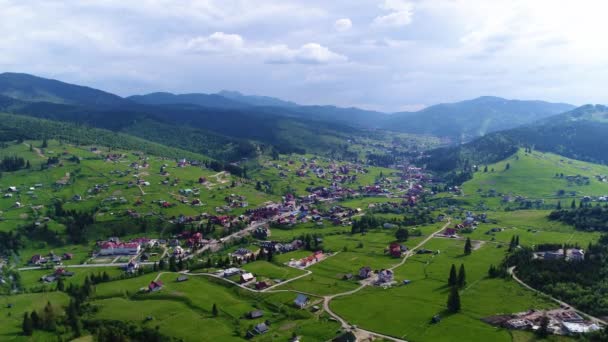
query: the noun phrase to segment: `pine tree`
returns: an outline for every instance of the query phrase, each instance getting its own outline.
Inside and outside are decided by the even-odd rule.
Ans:
[[[216,317],[218,316],[218,312],[217,305],[214,303],[212,307],[212,314],[215,318]]]
[[[41,322],[40,317],[36,311],[35,310],[31,312],[31,317],[32,325],[34,329],[40,329],[41,327]]]
[[[515,237],[514,243],[515,241],[514,247],[518,247],[520,244],[519,240],[519,236],[517,234]]]
[[[466,255],[470,255],[472,251],[472,247],[470,238],[467,238],[465,243],[464,250],[464,254]]]
[[[505,170],[509,170],[510,168],[510,163],[507,163],[505,166]]]
[[[30,316],[26,311],[24,314],[22,325],[23,334],[26,336],[31,336],[33,333],[33,329],[34,331],[32,320]]]
[[[466,276],[464,264],[461,264],[458,274],[457,280],[457,284],[459,288],[463,288],[466,284]]]
[[[458,280],[456,270],[456,268],[454,264],[452,264],[448,280],[448,285],[452,287],[456,285]]]
[[[164,270],[165,268],[165,260],[163,259],[162,258],[159,262],[158,266],[159,270]]]
[[[452,313],[456,313],[456,312],[460,311],[461,307],[460,299],[458,289],[455,285],[450,288],[450,292],[448,296],[447,307],[448,311]]]
[[[558,207],[555,209],[560,210],[562,209],[561,202],[562,201],[558,201],[557,206]]]
[[[486,173],[488,172],[488,168],[487,164],[484,168],[483,172]]]
[[[571,205],[571,209],[576,209],[576,201],[577,200],[573,199]]]
[[[57,290],[60,291],[64,291],[65,287],[65,285],[64,281],[62,277],[59,277],[57,281]]]

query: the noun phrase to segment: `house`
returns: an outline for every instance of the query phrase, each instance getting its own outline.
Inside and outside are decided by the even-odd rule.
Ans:
[[[238,260],[245,260],[252,256],[254,254],[249,250],[244,248],[240,248],[230,255]]]
[[[368,267],[364,267],[360,268],[359,273],[358,275],[360,279],[366,279],[370,277],[373,273],[371,267],[367,266]]]
[[[69,253],[64,253],[62,257],[62,259],[67,260],[72,260],[73,258],[73,254]]]
[[[136,262],[132,260],[125,266],[125,271],[130,274],[132,274],[136,273],[139,268],[139,264]]]
[[[575,248],[571,249],[569,249],[567,255],[569,260],[576,261],[583,261],[585,256],[584,250]]]
[[[255,285],[256,290],[262,290],[270,286],[270,284],[268,282],[264,281],[259,281],[261,282],[257,282]]]
[[[341,278],[344,280],[349,280],[353,279],[353,274],[346,274]]]
[[[308,297],[302,294],[298,294],[298,295],[294,301],[294,303],[298,308],[302,309],[307,305],[309,300]]]
[[[389,246],[389,254],[393,257],[398,258],[402,257],[402,250],[401,245],[400,245],[397,243],[391,243]]]
[[[148,289],[149,292],[156,292],[162,289],[163,285],[162,281],[158,280],[159,281],[153,281],[149,284]]]
[[[34,255],[30,260],[30,264],[35,265],[39,265],[45,263],[46,263],[46,259],[40,255]]]
[[[243,283],[247,283],[255,280],[255,276],[251,273],[242,273],[240,277],[240,282]]]
[[[448,228],[444,231],[444,235],[448,236],[452,237],[450,236],[455,236],[457,232],[458,231],[454,228]]]
[[[62,267],[55,269],[54,274],[57,277],[70,277],[74,275],[74,272],[67,271],[65,268],[60,268]]]
[[[230,277],[239,273],[240,273],[240,269],[236,268],[230,268],[223,271],[223,277]]]
[[[188,277],[184,275],[180,275],[177,279],[176,281],[179,282],[183,282],[188,280],[189,279]]]
[[[247,318],[251,319],[255,319],[260,318],[264,316],[264,312],[261,310],[256,310],[252,311],[247,314]]]
[[[259,323],[261,324],[257,324],[254,328],[254,331],[258,334],[262,334],[266,333],[269,329],[267,325],[264,323]]]
[[[385,269],[387,270],[382,270],[378,273],[378,277],[377,282],[381,284],[385,284],[389,283],[393,281],[393,273],[391,270]]]

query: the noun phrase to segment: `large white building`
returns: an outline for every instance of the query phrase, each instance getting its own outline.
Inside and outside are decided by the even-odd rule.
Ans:
[[[126,243],[120,242],[112,242],[108,241],[101,244],[101,248],[99,254],[102,255],[135,255],[139,253],[141,249],[140,243],[134,242],[130,242]]]

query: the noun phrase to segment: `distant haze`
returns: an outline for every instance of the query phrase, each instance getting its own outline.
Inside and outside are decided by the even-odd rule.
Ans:
[[[576,104],[605,103],[604,81],[608,78],[607,60],[608,44],[601,27],[608,5],[605,1],[563,2],[548,1],[382,0],[332,1],[310,0],[264,0],[252,1],[218,0],[68,2],[0,0],[0,71],[25,72],[102,89],[124,96],[161,91],[177,93],[216,93],[224,89],[275,97],[303,104],[330,104],[393,112],[417,110],[436,103],[451,102],[488,95],[526,100],[535,99]]]

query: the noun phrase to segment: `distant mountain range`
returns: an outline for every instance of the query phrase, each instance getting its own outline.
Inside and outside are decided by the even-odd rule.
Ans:
[[[222,91],[217,94],[186,94],[156,93],[132,96],[127,99],[144,104],[191,104],[207,107],[241,109],[253,106],[258,111],[279,115],[334,122],[352,126],[356,128],[389,130],[407,133],[430,135],[448,138],[455,143],[465,142],[489,133],[512,128],[539,120],[546,117],[572,110],[575,106],[562,103],[552,103],[541,101],[531,101],[509,100],[497,97],[486,96],[462,102],[435,105],[416,112],[384,113],[356,108],[343,108],[332,106],[306,106],[270,97],[244,95],[234,91]]]
[[[602,106],[585,106],[578,108],[568,104],[537,101],[510,100],[487,96],[455,103],[435,105],[416,112],[385,113],[354,108],[305,105],[270,97],[245,95],[234,91],[222,91],[216,94],[175,94],[160,92],[124,98],[104,91],[24,74],[4,73],[0,75],[0,111],[82,124],[126,133],[160,143],[227,160],[254,153],[257,148],[250,141],[273,147],[282,152],[320,152],[345,149],[340,143],[354,137],[363,137],[371,131],[383,130],[436,136],[448,139],[458,146],[436,150],[437,163],[444,159],[443,168],[454,166],[466,159],[484,161],[499,157],[521,144],[528,144],[576,158],[602,162],[608,159],[603,151],[608,147],[603,141],[608,131],[608,110]]]
[[[471,100],[454,103],[435,105],[416,112],[395,113],[382,123],[382,128],[396,130],[409,133],[426,134],[454,139],[454,142],[464,142],[489,133],[512,128],[536,121],[550,116],[572,110],[576,106],[560,103],[552,103],[541,101],[531,101],[509,100],[497,97],[485,96]]]

